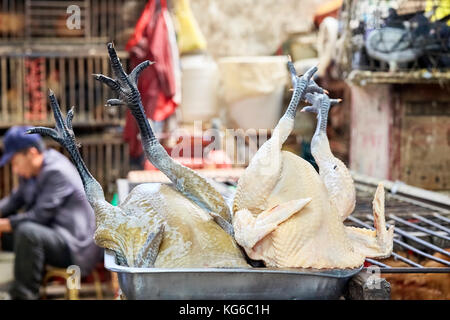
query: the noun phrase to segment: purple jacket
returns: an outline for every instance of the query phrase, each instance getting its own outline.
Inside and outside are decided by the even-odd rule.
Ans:
[[[82,276],[88,275],[97,262],[101,261],[102,251],[94,242],[93,238],[95,230],[95,215],[86,197],[81,179],[75,167],[65,156],[53,149],[49,149],[44,152],[44,161],[43,166],[38,176],[30,179],[20,179],[19,187],[9,196],[0,201],[0,210],[2,217],[9,217],[13,229],[20,223],[24,221],[30,221],[50,227],[63,237],[71,251],[73,262],[80,267]],[[25,208],[25,213],[15,214],[18,210]]]

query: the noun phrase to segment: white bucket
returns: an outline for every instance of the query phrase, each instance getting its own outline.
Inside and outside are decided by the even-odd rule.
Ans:
[[[219,60],[219,66],[221,78],[221,91],[223,100],[227,108],[229,121],[228,126],[236,128],[249,129],[273,129],[277,123],[281,115],[282,104],[284,91],[288,80],[287,61],[287,56],[259,56],[257,57],[235,57],[223,58]]]
[[[250,98],[240,100],[228,105],[228,115],[234,128],[241,128],[245,130],[250,129],[273,129],[276,125],[280,118],[284,91],[284,87],[276,89],[274,92]]]
[[[218,68],[213,59],[205,55],[190,55],[181,57],[182,77],[182,100],[180,106],[182,122],[187,123],[198,121],[208,121],[217,116],[218,112],[217,103]]]

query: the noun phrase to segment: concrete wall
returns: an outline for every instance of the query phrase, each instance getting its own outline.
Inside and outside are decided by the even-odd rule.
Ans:
[[[352,101],[351,112],[351,131],[350,168],[355,171],[382,179],[399,180],[411,185],[431,190],[448,190],[450,185],[450,101],[448,88],[430,84],[404,84],[402,85],[383,85],[351,86]]]
[[[208,43],[208,51],[214,56],[269,55],[273,54],[286,38],[288,33],[306,30],[311,26],[317,5],[325,1],[322,0],[206,0],[190,0],[191,8]]]

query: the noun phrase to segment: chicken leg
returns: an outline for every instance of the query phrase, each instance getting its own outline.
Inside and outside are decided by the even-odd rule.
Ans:
[[[239,180],[233,204],[233,213],[242,209],[246,209],[255,214],[259,213],[265,210],[267,206],[266,200],[276,184],[282,168],[281,149],[283,144],[286,140],[293,129],[296,112],[299,103],[303,98],[305,93],[318,92],[324,92],[312,79],[313,75],[317,71],[317,67],[310,68],[303,76],[298,77],[292,62],[288,61],[288,66],[294,91],[291,100],[285,113],[279,121],[277,125],[273,130],[271,138],[265,142],[251,160],[249,165],[242,176]]]
[[[204,209],[208,211],[216,222],[227,232],[231,235],[233,235],[231,223],[231,213],[222,195],[215,189],[211,185],[205,178],[193,170],[182,165],[171,158],[157,139],[152,130],[148,120],[145,114],[137,84],[139,74],[146,68],[150,66],[154,62],[145,61],[140,64],[128,75],[125,73],[112,43],[107,45],[113,72],[117,78],[116,80],[110,78],[99,74],[94,75],[96,79],[108,86],[119,95],[119,99],[111,99],[106,103],[110,106],[127,105],[132,114],[137,122],[140,132],[144,151],[147,158],[154,166],[165,174],[173,183],[176,189]]]
[[[104,195],[102,188],[88,170],[79,152],[72,126],[72,121],[74,114],[73,108],[68,112],[66,120],[63,119],[59,105],[52,91],[50,91],[50,103],[54,116],[56,124],[56,129],[41,127],[31,128],[26,132],[30,134],[35,133],[50,137],[64,147],[69,153],[81,177],[87,198],[96,215],[96,222],[97,228],[94,237],[95,241],[99,246],[113,250],[116,255],[118,263],[127,266],[142,266],[149,267],[153,265],[157,257],[162,238],[163,228],[161,224],[157,226],[156,232],[152,232],[149,227],[145,222],[148,218],[148,214],[127,215],[120,207],[113,206],[106,201]]]
[[[355,206],[356,197],[354,183],[350,173],[344,163],[332,154],[326,132],[328,115],[329,110],[331,105],[339,103],[341,99],[331,99],[325,94],[316,94],[307,93],[305,96],[307,101],[313,105],[305,107],[300,112],[312,112],[317,113],[318,120],[316,130],[311,142],[311,152],[319,168],[319,173],[327,189],[331,201],[336,208],[343,221],[351,214]]]
[[[373,213],[375,230],[372,230],[364,228],[350,227],[345,227],[347,235],[350,238],[355,249],[363,253],[366,257],[377,258],[386,258],[391,254],[393,247],[393,242],[394,226],[390,226],[389,229],[386,229],[385,216],[385,210],[384,206],[385,198],[384,186],[380,182],[376,190],[373,202]]]

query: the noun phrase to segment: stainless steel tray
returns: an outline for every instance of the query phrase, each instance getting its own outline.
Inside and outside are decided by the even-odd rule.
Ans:
[[[105,268],[113,272],[117,272],[121,290],[127,299],[149,300],[160,299],[176,300],[181,299],[243,300],[248,299],[274,300],[281,299],[338,299],[343,293],[349,279],[361,271],[362,267],[354,269],[329,269],[325,270],[309,269],[231,268],[164,269],[158,268],[133,268],[116,265],[114,253],[105,249]]]

